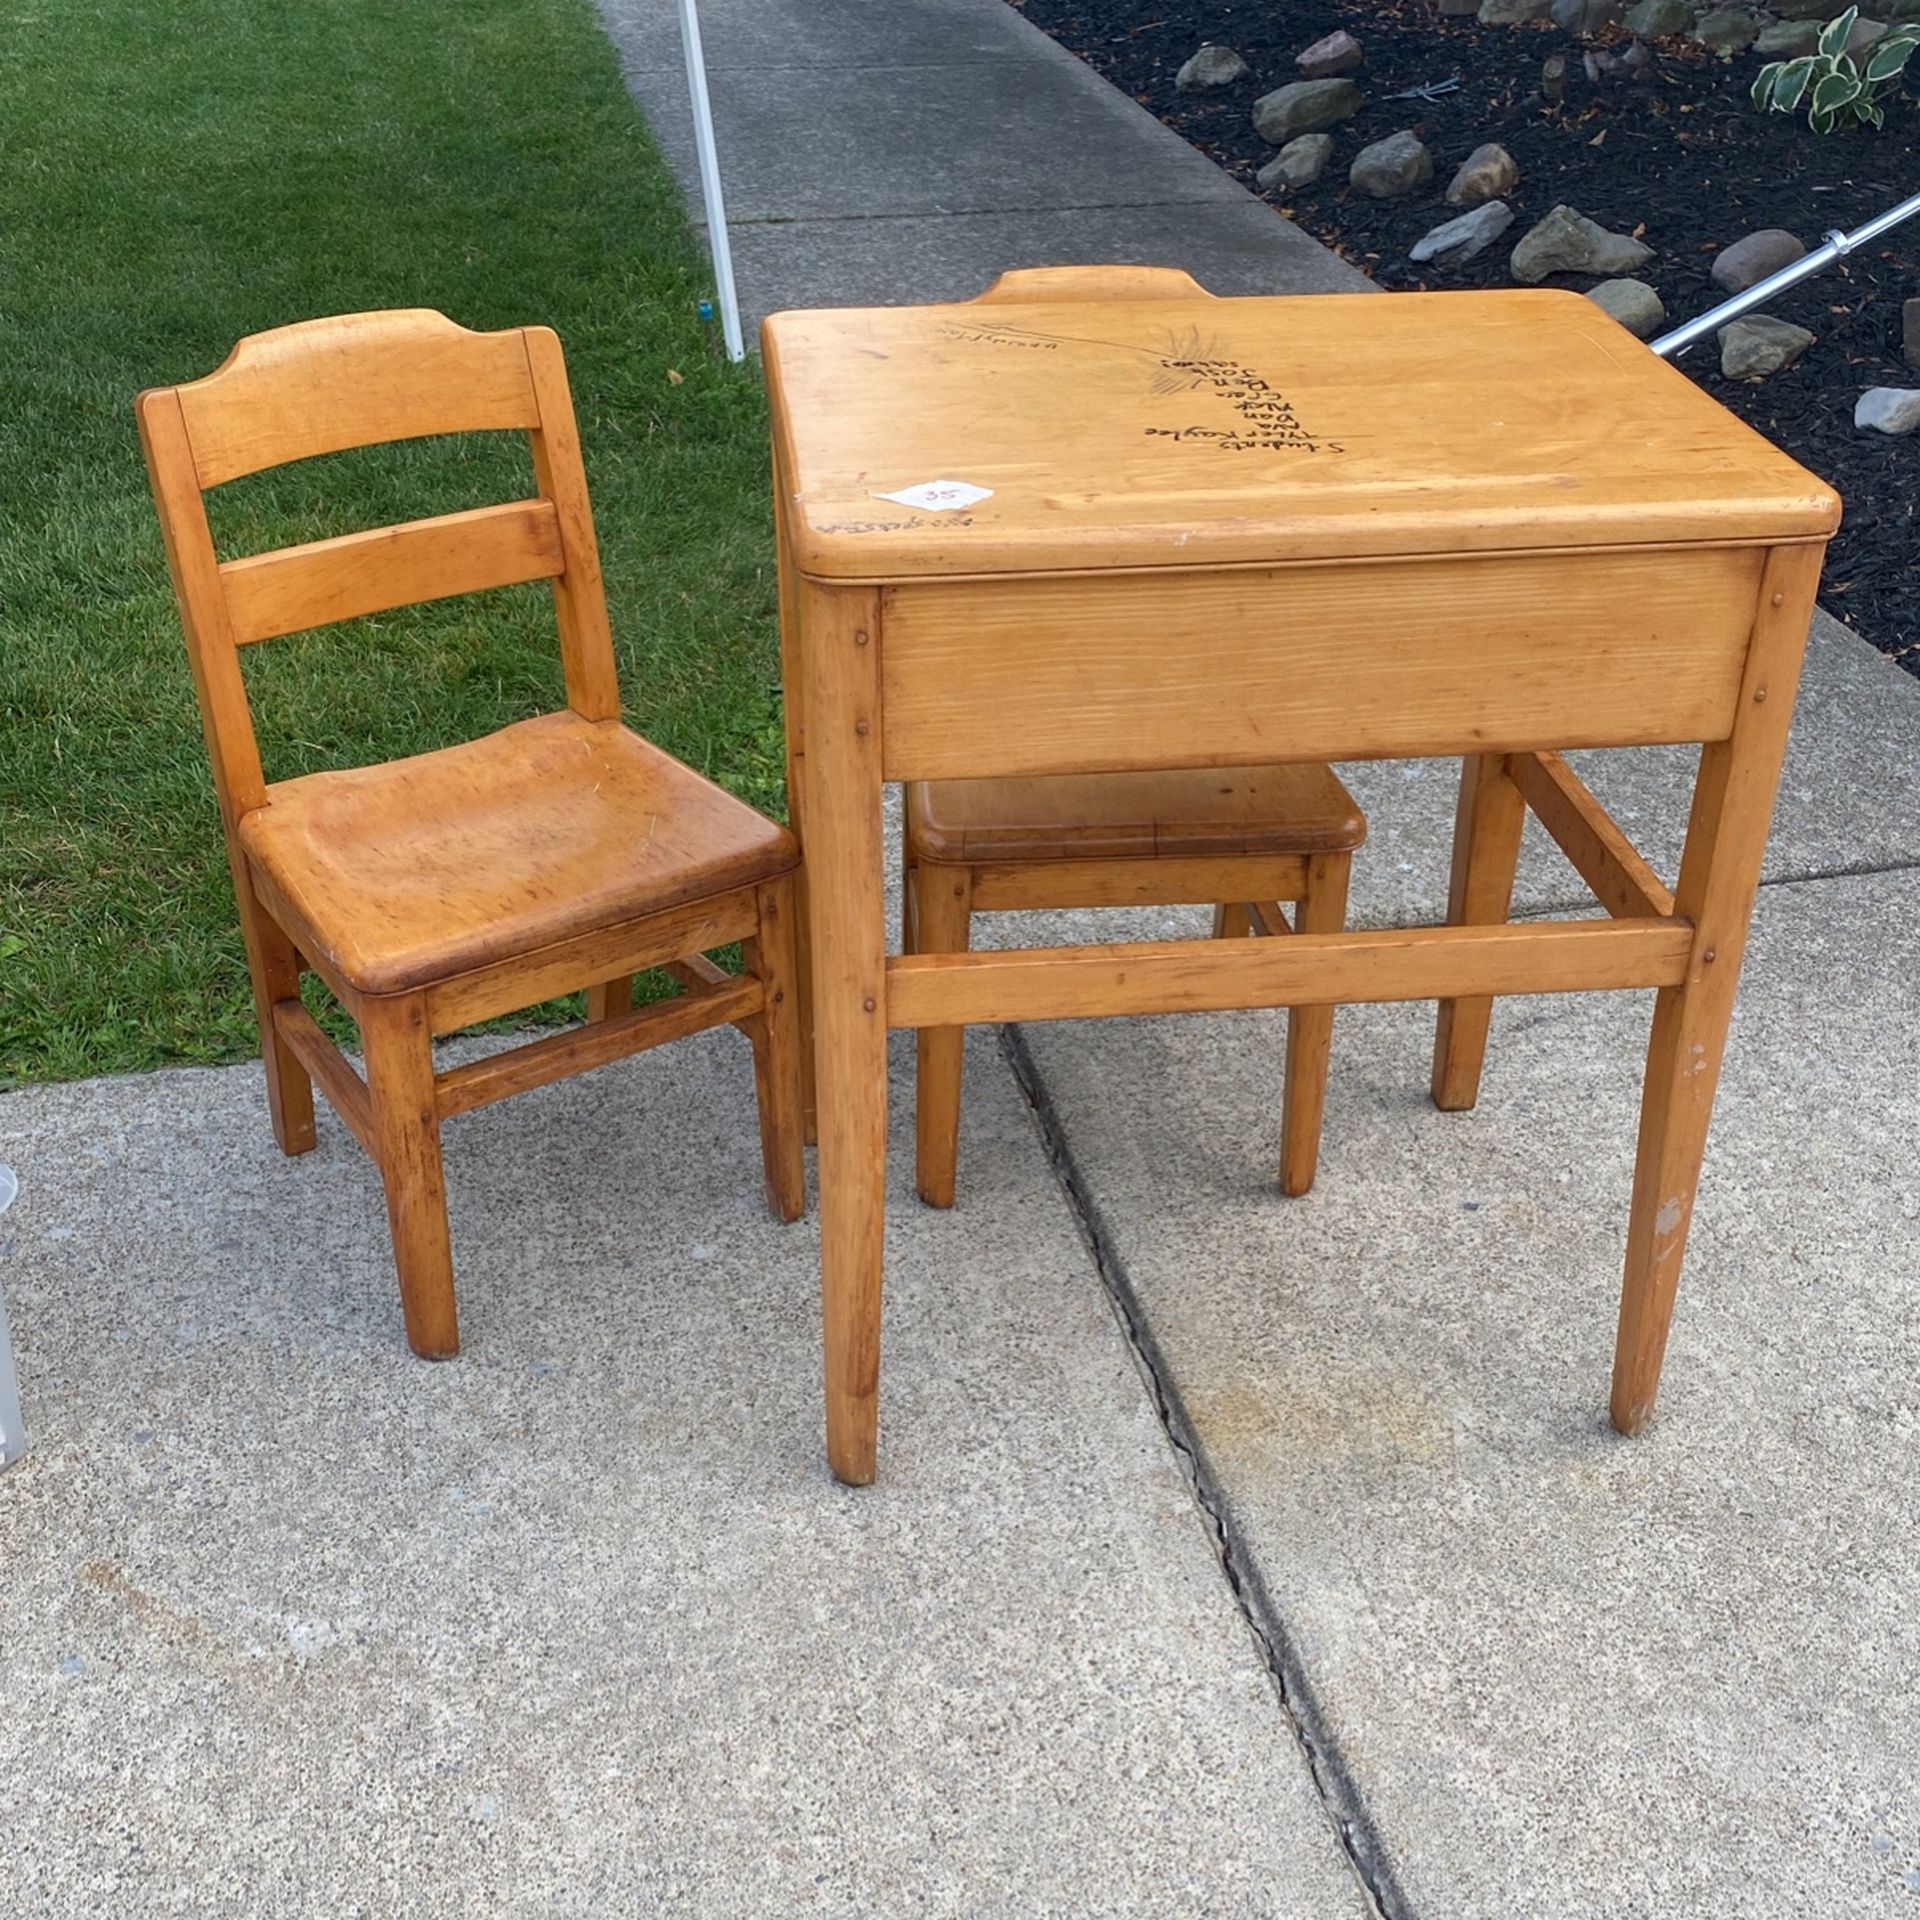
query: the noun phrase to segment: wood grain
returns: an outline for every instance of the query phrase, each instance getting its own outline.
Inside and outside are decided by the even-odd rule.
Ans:
[[[1089,297],[1089,268],[1051,295],[1006,303],[783,313],[768,320],[762,341],[783,461],[794,500],[793,555],[801,572],[847,582],[1277,562],[1282,560],[1826,538],[1838,521],[1835,495],[1677,370],[1629,342],[1580,295],[1554,290],[1258,298],[1166,297],[1157,283],[1134,297]],[[940,478],[990,490],[964,511],[924,512],[883,497]]]
[[[1292,567],[1193,577],[1140,576],[899,587],[886,595],[886,777],[912,781],[1151,768],[1256,766],[1287,757],[1313,761],[1720,739],[1731,729],[1763,554],[1741,550],[1418,561],[1391,567]]]
[[[551,501],[527,500],[385,527],[226,562],[219,569],[235,644],[244,645],[396,607],[556,576],[564,567],[557,518]]]
[[[1602,921],[1298,935],[1286,940],[1169,941],[898,957],[887,965],[887,1025],[904,1028],[1006,1020],[1068,1019],[1284,1006],[1436,999],[1481,988],[1503,996],[1674,985],[1686,972],[1693,937],[1690,925],[1676,921]]]

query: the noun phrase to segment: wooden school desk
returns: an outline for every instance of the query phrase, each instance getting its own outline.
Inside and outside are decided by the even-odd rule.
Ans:
[[[875,1473],[889,1028],[1423,998],[1441,1003],[1432,1091],[1443,1108],[1472,1105],[1494,996],[1656,987],[1611,1401],[1614,1426],[1631,1434],[1650,1418],[1824,545],[1839,520],[1837,497],[1580,296],[1554,291],[1214,299],[1179,276],[1084,269],[1034,281],[1032,303],[785,313],[764,329],[773,414],[791,772],[810,895],[829,1459],[840,1479],[863,1484]],[[888,958],[883,911],[882,782],[1417,756],[1465,758],[1447,927]],[[1559,756],[1561,749],[1703,742],[1684,857],[1671,895]],[[1521,825],[1530,805],[1591,886],[1610,918],[1506,924]]]

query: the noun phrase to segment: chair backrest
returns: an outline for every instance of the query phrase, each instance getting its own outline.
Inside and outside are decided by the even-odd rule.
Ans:
[[[227,823],[266,801],[267,792],[237,654],[240,647],[296,631],[420,602],[541,579],[551,580],[569,707],[591,720],[619,718],[619,691],[576,425],[558,337],[545,326],[475,334],[432,310],[394,310],[309,321],[244,338],[217,371],[193,383],[142,392],[135,407],[204,722],[223,817]],[[202,493],[269,467],[346,449],[425,436],[484,430],[522,430],[530,439],[538,497],[366,531],[221,562],[215,553]]]
[[[1120,299],[1133,300],[1211,298],[1210,292],[1181,269],[1123,265],[1075,265],[1007,271],[975,299],[974,303],[1029,303],[1057,300]]]

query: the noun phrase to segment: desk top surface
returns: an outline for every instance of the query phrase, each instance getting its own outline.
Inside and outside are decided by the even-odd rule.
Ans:
[[[997,300],[946,306],[788,312],[769,319],[763,336],[796,565],[821,579],[867,580],[1629,545],[1823,539],[1838,524],[1838,496],[1581,296],[1552,290],[1217,299],[1195,290],[1191,297]]]

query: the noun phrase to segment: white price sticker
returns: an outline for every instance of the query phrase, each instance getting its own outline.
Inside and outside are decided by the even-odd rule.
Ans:
[[[991,496],[993,490],[954,480],[934,480],[894,492],[877,493],[874,497],[907,506],[935,512],[963,509]]]

